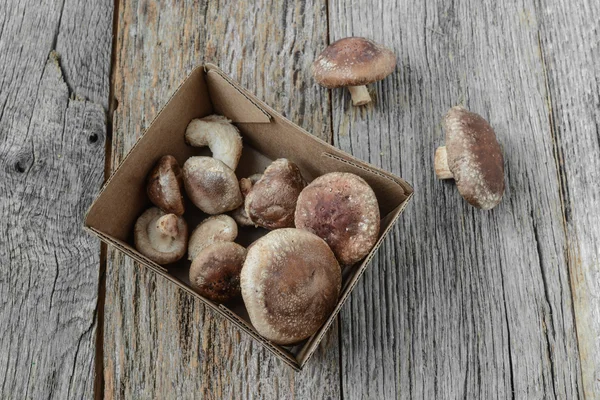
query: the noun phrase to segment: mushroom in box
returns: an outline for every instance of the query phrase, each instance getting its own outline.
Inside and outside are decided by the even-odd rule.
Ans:
[[[193,261],[190,268],[189,276],[191,284],[195,291],[211,300],[222,303],[228,302],[237,298],[240,296],[240,275],[244,261],[246,257],[246,249],[238,244],[231,242],[214,242],[202,250]]]
[[[185,210],[183,199],[183,177],[181,169],[176,159],[170,155],[164,155],[157,163],[148,176],[147,181],[147,194],[151,202],[166,213],[172,213],[179,216],[183,215]]]
[[[219,115],[211,115],[201,119],[195,119],[191,121],[186,130],[185,137],[185,141],[192,146],[197,147],[203,147],[208,146],[212,153],[212,157],[221,161],[232,170],[236,170],[242,151],[242,139],[237,128],[233,125],[229,119]]]
[[[190,237],[188,248],[188,259],[192,261],[207,247],[216,242],[233,242],[236,238],[238,234],[238,228],[236,223],[229,215],[222,215],[212,216],[205,220],[195,228]]]
[[[135,245],[139,252],[158,264],[166,264],[175,262],[183,257],[187,248],[188,232],[187,223],[183,218],[173,214],[166,214],[157,207],[153,207],[145,211],[137,220],[134,229],[134,235]]]
[[[331,248],[339,261],[344,266],[352,265],[359,261],[367,255],[376,243],[379,234],[380,216],[377,199],[371,187],[361,178],[356,175],[348,173],[330,173],[317,178],[304,189],[299,197],[295,214],[296,228],[307,230],[324,239]]]
[[[306,183],[297,165],[286,159],[277,159],[268,166],[260,178],[251,188],[245,199],[245,210],[248,217],[254,224],[269,229],[275,229],[289,227],[294,227],[294,214],[298,197]]]
[[[233,210],[242,204],[243,199],[239,187],[238,181],[233,170],[219,160],[211,157],[195,156],[197,157],[191,157],[184,163],[183,170],[185,189],[188,196],[195,206],[204,212],[213,215],[219,214]]]
[[[241,274],[241,287],[243,299],[252,323],[259,334],[277,344],[290,345],[301,341],[314,334],[327,319],[337,303],[341,287],[341,271],[333,252],[322,239],[309,232],[291,228],[285,228],[272,231],[254,243],[249,249]]]

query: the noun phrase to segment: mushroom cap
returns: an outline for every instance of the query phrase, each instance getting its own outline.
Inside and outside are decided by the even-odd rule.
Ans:
[[[185,137],[186,142],[191,145],[197,147],[201,147],[208,146],[212,153],[213,157],[221,161],[235,172],[242,152],[242,139],[237,128],[226,117],[219,115],[211,115],[201,119],[195,119],[191,121],[186,130]]]
[[[245,204],[243,204],[239,207],[230,213],[231,215],[236,222],[241,226],[254,226],[254,223],[250,219],[247,214],[245,210]],[[243,197],[245,198],[248,194],[253,186],[262,176],[262,174],[254,174],[246,178],[241,178],[239,182],[240,189]]]
[[[334,172],[323,175],[312,182],[303,190],[299,197],[295,214],[296,228],[307,230],[324,239],[331,248],[342,265],[352,265],[366,256],[374,246],[379,236],[380,216],[377,199],[371,187],[359,176],[349,173]]]
[[[175,157],[169,155],[165,155],[158,161],[149,174],[147,178],[147,193],[152,203],[167,213],[172,213],[180,216],[184,214],[183,187],[183,177],[181,169]]]
[[[479,115],[471,112],[462,107],[458,106],[450,109],[444,118],[443,123],[446,134],[446,146],[448,166],[454,177],[459,192],[464,199],[473,206],[486,210],[495,207],[501,200],[505,189],[504,176],[504,164],[502,152],[494,131],[487,121]]]
[[[306,184],[297,165],[289,160],[282,158],[274,161],[267,167],[262,176],[252,187],[245,199],[245,211],[250,220],[256,225],[269,229],[275,229],[294,226],[294,213],[298,196]]]
[[[238,244],[231,242],[216,242],[205,248],[194,260],[190,268],[189,277],[191,285],[196,292],[211,300],[223,303],[234,299],[240,296],[240,275],[246,255],[246,249]]]
[[[372,41],[361,37],[348,37],[337,41],[331,44],[317,57],[312,66],[315,79],[323,86],[327,88],[333,88],[351,86],[361,86],[383,79],[394,71],[396,64],[396,56],[391,50]]]
[[[142,254],[158,264],[167,264],[175,262],[182,258],[186,251],[187,247],[188,231],[187,224],[183,218],[174,214],[166,214],[157,207],[151,207],[142,214],[137,220],[134,229],[134,241],[136,249]]]
[[[323,240],[309,232],[291,228],[285,228],[270,232],[255,242],[249,250],[241,274],[241,286],[242,296],[251,321],[258,333],[275,343],[284,345],[296,343],[313,335],[327,319],[336,306],[341,288],[341,270],[333,253]]]
[[[198,156],[196,157],[191,157],[184,163],[183,170],[184,181],[186,192],[191,201],[201,210],[206,213],[214,215],[230,211],[242,204],[243,200],[240,190],[237,178],[232,170],[221,161],[211,157],[206,157]]]
[[[222,215],[212,216],[205,220],[195,228],[190,237],[188,245],[188,259],[193,260],[208,246],[216,242],[230,242],[234,241],[238,234],[238,228],[234,219],[227,215],[223,214]]]

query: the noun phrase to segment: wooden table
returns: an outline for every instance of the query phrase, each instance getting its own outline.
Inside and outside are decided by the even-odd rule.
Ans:
[[[9,0],[0,3],[0,398],[189,398],[393,399],[398,398],[600,398],[600,25],[600,3],[593,1],[368,1],[215,1]],[[360,158],[399,175],[414,185],[416,196],[363,278],[305,371],[297,374],[232,326],[183,292],[114,250],[101,248],[99,242],[81,230],[83,215],[102,184],[191,69],[202,62],[214,62],[258,96],[309,131]],[[491,121],[505,152],[507,189],[501,205],[487,213],[466,205],[453,184],[434,179],[433,150],[444,141],[440,120],[449,107],[461,103]],[[329,42],[350,35],[367,36],[394,49],[399,63],[394,75],[370,87],[375,101],[367,107],[352,108],[346,90],[325,90],[314,83],[309,66],[315,57]]]

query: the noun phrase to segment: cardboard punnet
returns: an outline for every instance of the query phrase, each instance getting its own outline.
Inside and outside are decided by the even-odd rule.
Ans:
[[[176,91],[104,186],[86,216],[85,227],[105,241],[197,298],[247,333],[296,370],[300,370],[310,358],[382,242],[412,196],[413,190],[407,182],[389,173],[363,162],[311,135],[279,114],[234,82],[215,66],[208,64],[194,69]],[[373,189],[378,199],[382,220],[379,240],[367,257],[361,262],[343,271],[342,291],[337,306],[326,322],[312,337],[293,347],[285,347],[274,344],[260,336],[252,326],[242,303],[227,306],[214,303],[193,291],[189,284],[188,273],[190,262],[185,260],[166,266],[158,265],[137,252],[133,245],[133,227],[138,216],[151,205],[146,194],[146,176],[161,156],[172,154],[182,166],[189,156],[210,154],[207,149],[192,148],[184,143],[184,133],[190,120],[219,113],[232,120],[242,133],[244,147],[243,154],[236,172],[239,179],[261,171],[273,160],[285,157],[296,163],[308,182],[323,174],[336,171],[355,173],[366,180]],[[191,230],[207,216],[187,201],[185,217]],[[254,228],[241,228],[237,242],[247,245],[267,231]]]

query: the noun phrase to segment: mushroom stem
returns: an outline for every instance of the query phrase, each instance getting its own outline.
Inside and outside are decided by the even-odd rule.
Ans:
[[[355,106],[359,106],[364,105],[371,102],[371,98],[365,85],[361,86],[348,86],[348,90],[350,91],[354,107]]]
[[[158,231],[162,234],[173,238],[177,236],[179,232],[178,225],[178,217],[174,214],[168,214],[161,217],[157,220],[157,227]]]
[[[440,179],[451,179],[454,177],[452,173],[449,168],[447,156],[447,151],[445,146],[441,146],[436,149],[434,160],[434,166],[435,172],[439,180]]]

